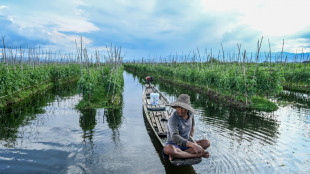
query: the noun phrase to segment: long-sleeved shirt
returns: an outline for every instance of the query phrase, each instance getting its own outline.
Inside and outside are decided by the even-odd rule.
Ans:
[[[186,147],[187,140],[188,142],[190,138],[190,134],[191,130],[195,123],[194,122],[194,114],[190,112],[188,112],[188,119],[185,120],[177,114],[176,110],[169,118],[168,121],[167,143],[173,143],[177,145]]]

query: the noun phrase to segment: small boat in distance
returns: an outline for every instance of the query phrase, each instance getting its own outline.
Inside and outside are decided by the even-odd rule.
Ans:
[[[142,97],[143,99],[143,106],[144,114],[155,135],[162,146],[163,147],[165,146],[167,139],[167,125],[169,116],[174,112],[174,109],[166,105],[170,103],[169,102],[165,96],[157,89],[153,86],[155,85],[151,84],[154,78],[149,76],[146,79],[145,89]],[[201,156],[200,158],[196,158],[180,159],[174,158],[170,160],[171,164],[178,166],[185,165],[192,165],[200,163],[202,160]]]

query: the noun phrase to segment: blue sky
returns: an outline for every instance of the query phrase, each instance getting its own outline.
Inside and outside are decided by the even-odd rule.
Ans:
[[[249,52],[256,51],[257,41],[263,36],[262,52],[269,51],[268,44],[268,38],[273,52],[281,51],[283,38],[285,40],[284,51],[289,52],[310,52],[310,25],[309,14],[310,0],[304,0],[215,0],[180,0],[176,1],[158,0],[117,0],[111,1],[105,0],[39,0],[0,0],[0,33],[5,39],[6,46],[17,47],[39,47],[47,49],[68,52],[75,52],[75,40],[79,40],[80,36],[83,36],[83,41],[87,49],[91,51],[95,50],[104,51],[107,45],[114,44],[121,47],[126,54],[126,59],[166,56],[170,54],[186,54],[193,50],[212,50],[217,53],[222,44],[225,52],[237,51],[237,44],[241,44],[242,50],[245,49]]]

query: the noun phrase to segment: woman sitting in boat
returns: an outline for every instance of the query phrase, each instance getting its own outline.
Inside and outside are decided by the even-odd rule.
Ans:
[[[197,140],[196,142],[191,138],[194,133],[194,124],[195,126],[194,118],[194,114],[197,112],[190,106],[190,96],[186,94],[181,94],[176,101],[170,104],[169,105],[177,110],[169,117],[168,121],[168,125],[167,142],[163,149],[163,155],[165,159],[171,160],[174,158],[190,158],[203,157],[207,158],[210,156],[208,152],[204,150],[210,146],[210,142],[206,139]]]

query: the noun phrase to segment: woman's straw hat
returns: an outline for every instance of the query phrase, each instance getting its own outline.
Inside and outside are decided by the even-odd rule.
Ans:
[[[190,111],[195,114],[197,114],[197,112],[191,107],[190,100],[190,96],[186,94],[181,94],[176,101],[170,104],[167,104],[167,105],[172,107],[175,108],[178,106]]]

